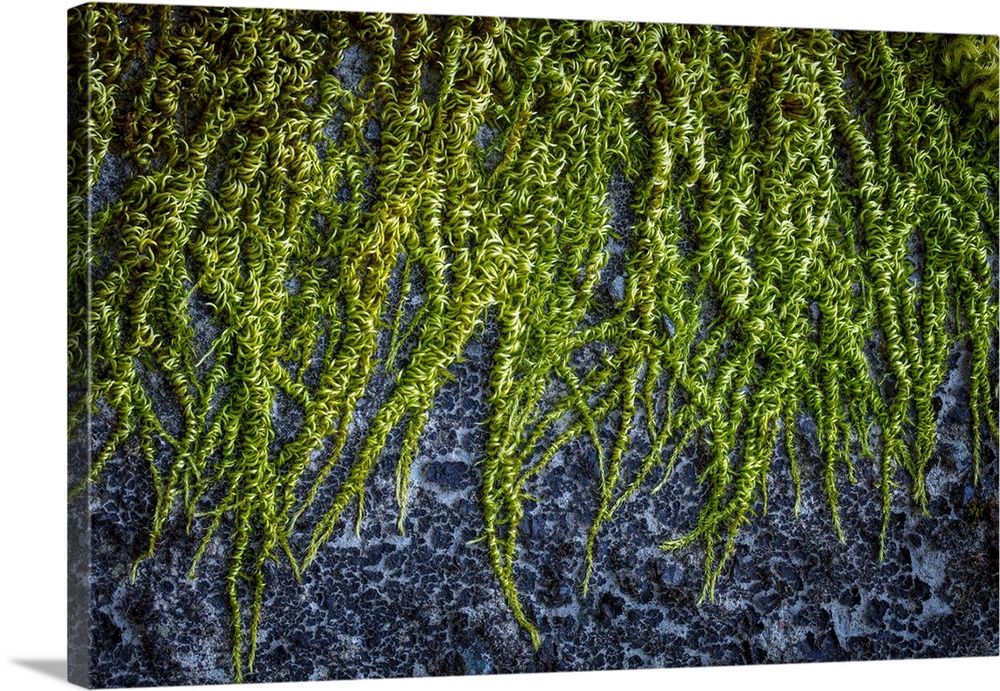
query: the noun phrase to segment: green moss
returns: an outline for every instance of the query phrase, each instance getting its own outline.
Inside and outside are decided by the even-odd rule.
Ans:
[[[95,5],[71,11],[71,86],[83,110],[72,124],[69,153],[70,384],[87,389],[70,418],[73,433],[101,401],[115,412],[115,429],[93,458],[87,482],[98,482],[109,457],[134,438],[156,489],[156,507],[142,567],[176,514],[202,537],[191,571],[224,525],[228,550],[227,592],[233,615],[233,667],[237,680],[252,670],[268,560],[280,561],[296,576],[314,561],[350,506],[362,509],[366,485],[394,431],[402,434],[395,481],[403,531],[410,470],[436,394],[491,314],[500,333],[487,384],[489,440],[481,463],[484,534],[479,542],[514,617],[538,646],[540,635],[517,589],[518,533],[527,500],[544,500],[547,465],[575,438],[593,445],[601,468],[593,524],[585,539],[587,591],[602,530],[644,492],[660,490],[680,455],[697,448],[706,496],[696,525],[684,534],[663,525],[665,550],[698,543],[704,551],[704,598],[711,598],[742,526],[767,504],[767,481],[800,481],[807,464],[823,479],[833,529],[843,540],[837,489],[860,459],[878,466],[884,544],[897,469],[905,470],[916,506],[928,504],[924,479],[937,439],[933,397],[956,347],[971,353],[971,435],[977,475],[987,432],[996,443],[996,384],[988,372],[997,337],[997,38],[896,34],[217,9]],[[379,368],[397,376],[355,456],[344,452],[359,403]],[[631,188],[631,235],[615,239],[607,190],[616,173]],[[293,439],[277,444],[272,410],[279,391],[302,407],[304,419]],[[91,194],[111,160],[134,173],[112,204],[97,206]],[[602,287],[612,241],[625,244],[621,292],[609,301]],[[798,420],[805,414],[817,423],[820,458],[802,453]],[[172,435],[156,399],[173,400],[183,423]],[[769,466],[779,449],[792,461],[790,477],[773,477]],[[369,64],[360,80],[343,63],[347,53]],[[484,125],[497,134],[491,154],[480,146]],[[208,328],[191,313],[196,300],[208,311]],[[624,460],[640,446],[649,450],[634,467]],[[159,441],[171,449],[165,467],[154,450]],[[380,360],[379,334],[391,345]],[[419,293],[420,309],[402,307]],[[152,372],[165,390],[150,390]]]

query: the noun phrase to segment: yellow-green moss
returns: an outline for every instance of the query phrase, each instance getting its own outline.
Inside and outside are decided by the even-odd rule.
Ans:
[[[589,580],[601,531],[642,492],[659,490],[680,454],[698,448],[706,496],[696,527],[680,536],[663,525],[664,549],[699,543],[704,551],[705,597],[711,596],[740,529],[766,504],[770,462],[785,452],[797,493],[801,467],[817,461],[839,536],[838,487],[860,459],[879,464],[884,541],[896,468],[905,468],[917,506],[928,503],[924,475],[935,445],[934,393],[958,344],[971,352],[971,439],[978,473],[985,424],[996,442],[996,387],[987,366],[997,335],[997,38],[249,10],[93,5],[71,11],[71,91],[80,96],[69,147],[70,383],[91,385],[70,419],[73,432],[100,400],[115,412],[116,427],[92,460],[89,483],[127,440],[137,439],[157,493],[147,557],[175,512],[203,537],[191,570],[225,523],[229,557],[226,588],[233,613],[233,666],[237,680],[252,668],[268,560],[285,561],[296,576],[314,560],[351,504],[362,506],[368,480],[394,429],[403,431],[396,478],[402,530],[410,471],[435,396],[490,314],[500,331],[487,385],[489,441],[482,462],[483,549],[514,617],[538,645],[540,633],[518,599],[517,532],[527,500],[544,500],[546,466],[570,440],[582,436],[595,446],[601,474],[593,525],[584,542]],[[398,376],[356,456],[343,455],[351,420],[378,364]],[[616,173],[628,181],[634,224],[628,237],[615,239],[607,190]],[[305,416],[295,439],[276,446],[272,410],[278,390],[302,406]],[[112,203],[99,208],[90,195],[112,159],[134,173]],[[613,301],[598,289],[611,241],[625,243],[622,293]],[[143,372],[156,373],[180,407],[182,429],[169,434]],[[190,305],[197,292],[216,334],[210,348],[199,347]],[[821,459],[799,452],[798,416],[817,421]],[[333,477],[344,478],[310,522],[302,518]],[[631,472],[623,459],[642,437],[650,452]],[[173,448],[168,469],[157,468],[155,440]],[[378,363],[378,333],[388,330],[391,355]],[[366,63],[361,76],[340,64],[348,53]],[[484,124],[496,134],[491,153],[481,148]],[[411,291],[425,300],[417,311],[402,309]],[[393,298],[394,270],[403,262],[401,293]],[[310,458],[319,452],[324,467],[309,473]]]

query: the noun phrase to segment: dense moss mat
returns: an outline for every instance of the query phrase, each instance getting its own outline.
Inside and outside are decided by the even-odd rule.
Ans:
[[[560,451],[577,438],[593,446],[599,483],[590,532],[581,538],[590,577],[601,532],[612,528],[614,515],[662,488],[681,454],[698,455],[701,511],[694,527],[661,526],[665,550],[696,544],[704,551],[704,598],[711,598],[742,526],[767,507],[767,481],[799,484],[802,464],[819,463],[834,532],[841,534],[837,486],[853,479],[856,462],[876,464],[885,538],[894,484],[905,478],[916,506],[926,507],[925,473],[935,451],[935,394],[957,349],[968,350],[972,453],[977,473],[985,444],[996,444],[997,240],[997,37],[980,37],[89,4],[70,12],[69,289],[70,434],[87,433],[89,416],[108,410],[113,431],[95,445],[88,478],[74,478],[74,496],[99,481],[107,461],[129,444],[157,495],[144,558],[153,554],[169,520],[184,520],[201,539],[191,571],[214,540],[226,544],[235,677],[252,669],[269,559],[291,578],[310,566],[347,512],[362,520],[366,486],[387,446],[394,449],[400,530],[405,530],[409,473],[436,395],[469,345],[488,327],[497,331],[488,384],[488,445],[480,461],[483,532],[475,548],[489,561],[512,614],[537,645],[540,637],[517,592],[518,530],[527,502],[544,501],[548,464],[591,462]],[[347,452],[360,402],[376,371],[396,377],[355,452]],[[288,440],[275,435],[277,399],[297,404],[301,420]],[[802,453],[801,423],[810,418],[817,425],[820,456]],[[788,454],[790,477],[768,473],[775,454]],[[613,231],[612,215],[626,218],[627,233]]]

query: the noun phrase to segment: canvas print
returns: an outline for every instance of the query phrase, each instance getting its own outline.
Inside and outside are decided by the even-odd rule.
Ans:
[[[80,686],[111,687],[997,655],[998,38],[993,36],[93,3],[68,12],[69,675]]]

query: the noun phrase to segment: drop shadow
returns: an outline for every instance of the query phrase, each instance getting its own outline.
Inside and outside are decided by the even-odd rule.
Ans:
[[[54,678],[63,681],[67,681],[67,663],[66,659],[12,659],[12,662],[21,666],[35,671],[46,676]]]

